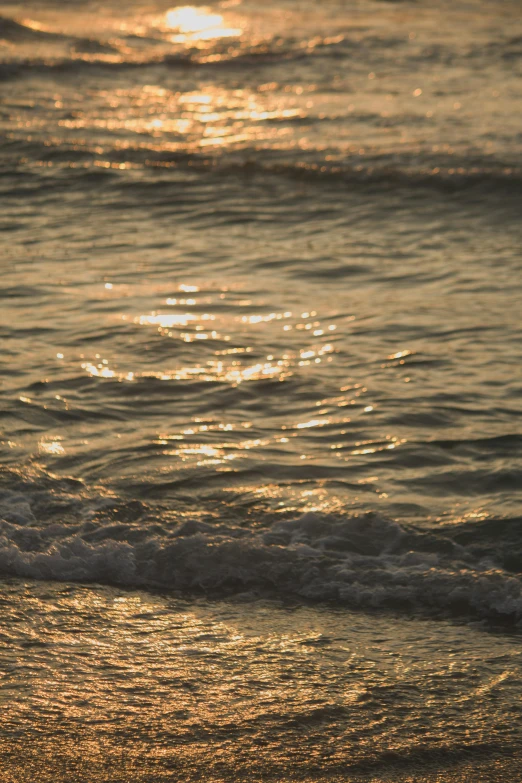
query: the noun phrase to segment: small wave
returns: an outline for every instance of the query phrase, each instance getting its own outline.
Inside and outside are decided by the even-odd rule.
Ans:
[[[519,193],[522,189],[522,170],[508,166],[486,164],[482,166],[470,166],[464,161],[459,165],[448,165],[441,160],[437,166],[428,165],[421,167],[405,159],[397,163],[377,162],[351,164],[350,162],[327,165],[323,162],[306,162],[265,164],[250,160],[241,165],[243,169],[252,172],[269,173],[294,179],[340,182],[347,185],[356,184],[376,185],[393,189],[397,187],[419,187],[436,188],[452,192],[477,187]]]
[[[451,615],[506,623],[514,627],[522,625],[522,582],[518,575],[508,571],[502,559],[503,533],[509,545],[522,538],[520,523],[497,525],[496,537],[493,522],[476,527],[476,536],[469,526],[427,531],[404,525],[374,513],[351,516],[308,513],[291,520],[267,514],[255,529],[214,521],[177,519],[171,510],[149,507],[142,503],[92,495],[81,482],[55,478],[45,474],[23,475],[7,469],[0,476],[0,570],[4,575],[66,581],[95,581],[111,584],[202,592],[212,595],[249,591],[310,600],[328,601],[364,610],[391,608],[436,617]]]
[[[8,17],[0,16],[0,39],[7,40],[15,44],[64,44],[74,52],[87,54],[117,52],[117,48],[107,42],[98,40],[94,38],[84,38],[42,29],[38,26],[28,23],[18,22]],[[17,60],[11,63],[2,62],[2,71],[5,67],[7,74],[9,70],[9,65],[14,65],[17,74],[25,65],[32,71],[32,66],[38,62],[45,68],[50,66],[52,62],[37,58]],[[66,58],[58,58],[58,62],[74,62],[74,59]]]
[[[109,73],[130,69],[142,69],[162,67],[168,70],[195,68],[214,72],[218,69],[252,69],[303,60],[336,48],[328,39],[319,39],[310,46],[306,42],[292,39],[280,39],[252,46],[223,47],[218,45],[209,52],[202,53],[196,49],[186,49],[174,48],[165,38],[133,36],[134,42],[138,41],[144,46],[130,51],[128,46],[95,39],[74,37],[33,28],[0,16],[0,36],[19,44],[30,42],[51,43],[63,42],[69,49],[54,51],[50,49],[44,56],[40,50],[28,56],[26,51],[15,51],[1,63],[0,76],[5,79],[20,78],[38,71],[39,75],[74,72],[79,75],[100,69]]]
[[[323,151],[311,149],[297,158],[285,151],[260,149],[247,147],[239,150],[195,153],[188,146],[175,152],[161,150],[152,144],[126,145],[124,150],[108,148],[102,153],[92,144],[62,140],[52,143],[47,139],[9,139],[5,146],[9,153],[9,159],[3,161],[4,195],[9,196],[9,176],[13,176],[13,187],[18,193],[20,165],[24,168],[27,188],[29,174],[33,175],[35,188],[55,187],[76,189],[85,187],[91,178],[96,186],[99,179],[112,179],[116,188],[122,193],[139,192],[150,186],[157,192],[171,188],[173,174],[182,175],[210,174],[222,178],[275,178],[327,186],[333,184],[349,188],[378,188],[380,192],[397,190],[436,190],[446,193],[476,190],[482,196],[520,197],[522,190],[522,169],[517,165],[489,159],[481,162],[474,159],[472,165],[463,155],[459,160],[438,158],[390,154],[365,161],[349,158],[333,163],[326,159]],[[129,178],[126,168],[143,171],[142,176]],[[48,167],[55,167],[57,179],[48,176]],[[67,170],[67,178],[59,175],[62,170]],[[70,176],[70,169],[74,169],[74,176]]]
[[[144,69],[162,67],[167,70],[180,69],[196,69],[214,73],[218,70],[232,71],[237,70],[255,73],[262,68],[298,63],[305,67],[317,67],[318,61],[332,59],[336,61],[347,58],[353,66],[353,59],[362,52],[375,58],[375,50],[387,52],[405,42],[399,39],[385,39],[371,36],[351,38],[342,34],[337,36],[307,40],[292,37],[282,38],[278,37],[260,43],[242,44],[235,46],[218,43],[209,50],[201,51],[195,48],[190,49],[175,47],[165,38],[154,36],[126,36],[125,40],[130,47],[122,41],[112,42],[69,36],[30,28],[9,19],[3,19],[15,42],[22,43],[26,38],[50,42],[59,41],[69,44],[69,50],[61,53],[49,51],[45,57],[40,51],[33,56],[21,55],[15,51],[12,56],[1,64],[1,72],[4,79],[21,77],[35,73],[51,75],[62,72],[88,73],[95,69],[110,73],[130,69]],[[135,43],[142,44],[135,48]]]
[[[128,57],[115,50],[96,42],[87,42],[75,41],[73,46],[74,56],[36,57],[32,58],[22,57],[0,63],[0,78],[7,80],[29,76],[36,72],[40,75],[52,75],[61,73],[82,75],[94,71],[105,71],[113,73],[129,70],[156,68],[160,66],[171,70],[176,69],[211,69],[214,73],[217,68],[235,68],[256,67],[278,63],[289,60],[300,60],[307,56],[304,52],[245,52],[235,55],[227,55],[216,61],[206,61],[190,53],[157,54],[152,53],[145,57],[137,55]]]
[[[36,41],[65,40],[64,36],[58,33],[48,32],[32,26],[18,22],[8,17],[0,16],[0,38],[16,42],[25,41],[29,42]]]

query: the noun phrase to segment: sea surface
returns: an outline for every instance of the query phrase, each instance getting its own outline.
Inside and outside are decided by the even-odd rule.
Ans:
[[[248,782],[501,783],[519,780],[522,731],[522,219],[522,17],[519,0],[267,0],[174,6],[166,1],[31,0],[25,3],[0,2],[0,535],[0,783],[236,783]]]

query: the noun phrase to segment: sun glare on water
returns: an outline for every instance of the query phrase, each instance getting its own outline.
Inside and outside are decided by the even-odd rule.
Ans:
[[[224,26],[224,20],[221,14],[213,13],[210,8],[206,7],[183,6],[169,10],[166,15],[165,22],[167,27],[178,33],[171,39],[175,42],[183,42],[189,40],[207,40],[225,37],[235,37],[241,35],[242,30],[238,28],[229,28]]]

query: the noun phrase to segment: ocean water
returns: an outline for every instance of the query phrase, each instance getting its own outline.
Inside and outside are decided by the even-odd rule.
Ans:
[[[0,689],[6,709],[0,732],[1,783],[122,781],[376,781],[516,781],[520,764],[522,582],[522,452],[521,97],[522,19],[519,2],[372,0],[242,0],[184,7],[169,2],[0,2],[0,241],[1,245],[0,526]]]

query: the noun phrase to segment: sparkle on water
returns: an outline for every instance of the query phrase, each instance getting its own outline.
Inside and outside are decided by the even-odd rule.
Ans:
[[[165,23],[167,27],[177,31],[177,35],[172,36],[172,42],[181,43],[189,41],[197,41],[214,40],[219,38],[234,37],[240,36],[242,32],[241,28],[225,27],[224,18],[221,14],[215,13],[208,7],[184,6],[169,10],[165,17]]]

